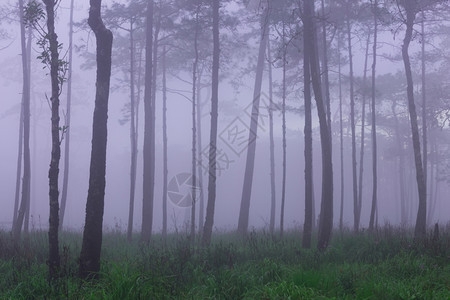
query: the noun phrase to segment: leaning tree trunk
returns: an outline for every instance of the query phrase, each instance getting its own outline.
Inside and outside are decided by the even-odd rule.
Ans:
[[[374,5],[374,35],[373,52],[372,75],[372,99],[371,104],[372,126],[371,130],[372,132],[372,181],[373,179],[372,203],[370,219],[369,224],[369,230],[373,230],[374,215],[377,210],[377,150],[376,127],[376,107],[375,103],[376,99],[375,94],[376,91],[375,86],[376,71],[377,37],[377,25],[378,27],[377,16],[378,2],[379,1],[375,0]],[[400,171],[403,172],[403,170]]]
[[[319,250],[323,250],[327,248],[331,237],[333,222],[333,174],[332,161],[331,140],[326,113],[326,108],[323,101],[320,77],[320,73],[316,31],[313,15],[314,9],[314,0],[308,0],[304,2],[305,24],[304,22],[306,38],[309,42],[308,44],[310,56],[310,65],[312,82],[319,119],[322,154],[322,193],[318,241],[317,246]]]
[[[93,121],[93,128],[91,156],[89,185],[86,209],[86,217],[80,259],[80,267],[79,271],[82,278],[86,278],[89,276],[96,276],[100,269],[100,259],[102,240],[102,229],[104,206],[105,182],[107,137],[107,127],[108,105],[111,71],[111,59],[113,35],[105,26],[101,17],[101,0],[90,0],[90,6],[88,22],[96,37],[97,55],[96,54],[97,68],[95,106]]]
[[[265,53],[268,37],[268,32],[267,34],[268,26],[267,17],[269,13],[267,7],[261,17],[261,36],[256,71],[255,83],[253,97],[252,108],[248,141],[247,153],[244,179],[238,225],[238,232],[242,234],[246,233],[248,228],[250,203],[252,188],[254,170],[255,160],[256,144],[255,137],[257,137],[258,123],[262,81],[265,57]]]
[[[50,100],[51,106],[51,132],[52,142],[51,159],[49,171],[49,204],[50,208],[49,227],[49,258],[48,262],[50,278],[55,278],[59,270],[60,263],[58,239],[59,215],[59,192],[58,183],[60,152],[60,136],[59,132],[60,128],[59,123],[60,119],[59,112],[59,95],[60,91],[59,72],[59,57],[57,36],[55,32],[54,20],[55,14],[55,3],[51,0],[44,0],[47,16],[47,37],[49,41],[50,59],[50,71],[52,92]]]
[[[20,12],[19,14],[21,26],[21,39],[22,61],[23,83],[22,93],[23,125],[23,160],[24,166],[22,184],[22,195],[19,208],[12,232],[14,240],[17,242],[19,241],[26,211],[30,200],[30,179],[31,175],[30,156],[30,147],[29,143],[30,137],[30,87],[29,64],[27,60],[27,53],[25,37],[25,27],[23,19],[23,0],[19,0],[19,6]]]
[[[273,97],[273,88],[272,65],[270,44],[270,40],[268,40],[267,47],[268,58],[269,62],[268,67],[269,65],[269,107],[268,111],[269,115],[269,124],[270,156],[270,176],[271,196],[270,217],[269,230],[272,235],[274,233],[275,225],[275,217],[276,201],[275,178],[275,159],[273,127],[273,112],[274,108]]]
[[[351,40],[351,31],[350,22],[347,18],[346,24],[347,28],[348,49],[350,72],[349,76],[350,84],[350,104],[351,110],[350,114],[351,122],[351,129],[352,151],[352,167],[353,189],[353,199],[354,203],[353,207],[354,213],[354,230],[357,231],[357,224],[358,216],[357,218],[358,206],[358,196],[357,189],[358,191],[357,180],[357,172],[356,149],[356,143],[355,120],[355,111],[354,90],[353,67],[352,43]]]
[[[212,87],[211,110],[210,144],[209,151],[209,161],[208,168],[209,166],[208,197],[207,208],[202,240],[202,245],[209,245],[211,241],[212,230],[214,217],[216,194],[216,170],[217,136],[218,114],[218,104],[219,70],[220,44],[219,37],[219,0],[213,0],[212,3],[213,27],[213,51],[212,74]]]
[[[147,8],[146,41],[145,62],[146,60],[145,73],[144,111],[145,116],[144,123],[143,165],[143,193],[142,223],[141,234],[141,241],[145,242],[149,242],[152,230],[153,208],[154,184],[151,168],[155,166],[152,162],[152,154],[153,124],[152,117],[154,108],[152,104],[152,69],[153,71],[152,62],[153,36],[153,0],[149,0]]]
[[[73,22],[74,0],[71,0],[70,10],[69,37],[69,59],[67,83],[67,98],[66,109],[65,132],[64,159],[63,184],[61,198],[60,219],[59,226],[59,230],[62,230],[63,223],[64,219],[67,200],[68,186],[69,173],[70,151],[70,134],[71,126],[70,128],[71,112],[72,86],[72,72],[73,50]]]
[[[371,38],[370,29],[366,41],[365,61],[364,63],[362,91],[362,109],[361,132],[360,156],[359,175],[359,183],[358,194],[357,211],[355,223],[356,225],[355,230],[357,231],[359,230],[362,202],[363,179],[364,163],[365,138],[365,126],[366,104],[366,93],[367,71],[367,67],[368,63],[370,36]]]
[[[305,114],[304,137],[305,150],[304,148],[305,166],[305,217],[303,231],[302,244],[303,248],[311,248],[311,239],[313,222],[315,222],[312,217],[313,213],[313,176],[312,141],[312,124],[311,91],[310,57],[310,49],[309,45],[310,41],[306,37],[303,39],[304,43],[304,51],[303,55],[304,59],[304,64],[303,68],[304,76],[304,102]]]
[[[419,130],[418,125],[416,108],[414,100],[414,90],[412,74],[409,55],[409,46],[412,38],[414,21],[416,15],[417,3],[414,1],[405,1],[406,19],[406,30],[402,48],[402,54],[405,70],[407,83],[408,108],[409,112],[412,134],[413,147],[414,153],[414,159],[416,170],[416,177],[419,200],[419,204],[415,228],[415,237],[418,238],[425,236],[426,232],[426,191],[424,177],[424,171],[422,163],[422,158],[420,146]]]

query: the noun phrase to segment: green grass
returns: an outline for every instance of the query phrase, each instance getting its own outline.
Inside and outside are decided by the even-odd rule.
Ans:
[[[301,235],[295,231],[286,232],[282,238],[262,232],[253,232],[244,238],[232,233],[216,233],[210,248],[195,246],[183,235],[170,234],[165,244],[160,235],[155,235],[149,245],[140,244],[136,235],[133,243],[127,243],[125,235],[115,232],[105,233],[103,242],[102,265],[99,279],[93,282],[82,282],[77,276],[77,261],[80,249],[81,235],[75,232],[65,232],[61,234],[61,278],[50,285],[47,279],[47,232],[33,232],[18,246],[14,246],[9,233],[0,232],[0,299],[215,299],[450,299],[450,227],[442,229],[440,240],[434,240],[431,236],[419,242],[413,242],[410,231],[386,226],[372,235],[365,233],[354,234],[335,232],[330,248],[321,253],[314,249],[306,250],[301,248]]]

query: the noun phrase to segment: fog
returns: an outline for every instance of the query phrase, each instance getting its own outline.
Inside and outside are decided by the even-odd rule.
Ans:
[[[238,1],[222,5],[221,12],[237,17],[239,24],[234,28],[221,29],[224,45],[221,55],[219,102],[217,193],[213,230],[235,230],[237,226],[245,171],[247,144],[237,144],[233,138],[248,139],[259,38],[259,10],[245,7]],[[392,100],[397,101],[405,147],[404,188],[407,210],[406,225],[413,226],[417,217],[418,196],[411,136],[407,112],[406,83],[401,55],[404,26],[386,25],[380,29],[378,40],[377,84],[378,192],[377,221],[380,226],[384,224],[400,225],[402,213],[396,136],[392,125]],[[83,28],[75,27],[72,90],[70,169],[67,205],[64,223],[64,229],[81,231],[84,225],[88,186],[95,90],[95,66],[91,63],[95,50],[95,38],[85,24]],[[448,118],[449,111],[450,79],[448,72],[448,35],[429,33],[427,39],[428,98],[435,111],[429,113],[429,131],[427,208],[432,210],[428,225],[450,222],[448,153],[450,137]],[[22,85],[20,34],[18,18],[10,14],[11,21],[3,17],[1,25],[6,34],[0,41],[1,94],[0,117],[0,222],[2,228],[10,230],[13,217]],[[104,229],[126,231],[128,218],[130,179],[130,121],[120,124],[124,117],[124,106],[130,101],[127,70],[124,51],[130,48],[113,45],[113,66],[108,114],[108,131]],[[31,60],[31,190],[30,229],[47,229],[49,215],[48,176],[51,148],[49,96],[51,92],[49,72],[36,57],[41,51],[33,38]],[[288,74],[290,81],[287,87],[286,140],[287,148],[285,228],[302,229],[305,216],[303,59],[288,58]],[[192,173],[191,63],[185,54],[168,56],[174,60],[167,75],[168,96],[167,101],[168,181],[179,175]],[[266,56],[263,79],[249,220],[249,228],[268,230],[271,204],[269,123],[267,111],[269,100],[268,60]],[[334,189],[333,194],[334,227],[338,227],[341,196],[338,65],[336,51],[337,43],[333,25],[329,25],[330,59],[329,70],[330,82]],[[353,209],[349,77],[348,55],[342,45],[342,78],[344,162],[343,224],[350,229],[353,225]],[[199,97],[201,112],[201,132],[203,163],[203,194],[206,208],[208,173],[206,169],[210,131],[211,65],[212,38],[202,44],[203,60],[202,86]],[[282,173],[282,125],[281,98],[282,70],[279,59],[273,60],[273,71],[275,112],[273,122],[276,205],[275,222],[277,229],[280,222]],[[153,232],[160,232],[162,228],[163,171],[162,76],[158,69],[156,101],[155,183]],[[366,37],[355,20],[352,42],[354,54],[357,167],[359,172],[362,86]],[[368,228],[372,197],[372,166],[369,95],[367,97],[364,164],[361,218],[361,227]],[[143,103],[144,88],[142,84],[139,114],[137,174],[133,228],[139,233],[142,221],[143,159],[144,114]],[[313,160],[315,215],[316,222],[320,212],[322,167],[318,116],[313,103]],[[178,204],[168,195],[168,231],[189,231],[190,208]],[[410,48],[414,78],[416,103],[420,121],[421,115],[420,53],[421,47],[420,34],[416,32]],[[62,48],[60,54],[64,55],[68,48],[69,2],[64,0],[58,7],[56,29]],[[75,1],[75,22],[86,22],[89,7],[87,1]],[[279,25],[274,25],[269,34],[274,58],[280,55]],[[61,125],[64,123],[67,84],[63,84],[61,96]],[[127,32],[113,27],[114,43],[127,38]],[[287,50],[301,58],[301,49],[297,49],[300,38],[289,45]],[[1,4],[6,9],[16,10],[14,1]],[[233,130],[246,130],[245,135],[231,136]],[[367,81],[369,87],[371,59],[370,49]],[[206,26],[201,33],[206,37],[212,31]],[[104,8],[111,8],[113,1],[103,1]],[[429,30],[438,30],[430,20]],[[60,185],[64,166],[60,163]],[[275,1],[274,7],[281,6],[281,1]],[[435,201],[435,206],[430,206],[429,201]],[[179,63],[178,71],[173,65]],[[440,21],[443,26],[449,21]]]

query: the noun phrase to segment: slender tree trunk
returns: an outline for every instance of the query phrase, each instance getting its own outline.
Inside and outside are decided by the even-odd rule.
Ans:
[[[283,58],[282,93],[282,140],[283,138],[282,145],[282,153],[283,157],[282,168],[282,184],[281,205],[280,230],[280,235],[282,236],[284,232],[284,215],[285,211],[286,189],[286,150],[287,146],[286,135],[286,51],[285,28],[285,23],[283,20],[283,26],[282,30],[283,30],[282,36],[283,50]]]
[[[341,60],[341,39],[338,35],[338,70],[339,100],[339,108],[340,130],[340,211],[339,228],[342,232],[343,226],[343,221],[344,199],[344,155],[343,130],[343,126],[342,103],[342,83]]]
[[[167,236],[167,208],[168,176],[168,155],[167,151],[168,147],[167,146],[168,142],[167,133],[167,93],[166,70],[166,47],[164,44],[163,48],[162,65],[162,72],[163,72],[162,76],[163,108],[163,114],[162,118],[163,124],[163,199],[162,197],[163,203],[163,224],[162,231],[163,239],[166,240]]]
[[[426,85],[426,66],[425,62],[426,58],[425,45],[425,23],[424,25],[425,18],[425,14],[422,10],[421,33],[422,38],[421,49],[421,65],[422,97],[422,127],[423,161],[423,169],[425,196],[425,202],[427,202],[427,180],[428,158],[428,154],[427,138],[428,134],[427,123],[427,108]]]
[[[15,226],[16,226],[18,210],[20,197],[21,177],[22,173],[23,147],[23,138],[24,116],[23,118],[24,111],[23,106],[24,108],[24,97],[22,96],[20,113],[19,130],[18,155],[17,162],[16,175],[16,179],[15,198],[14,205],[13,218],[12,229],[14,230]]]
[[[194,48],[195,56],[193,64],[192,75],[192,139],[192,195],[191,218],[191,224],[190,237],[193,243],[195,239],[195,228],[196,202],[197,198],[196,191],[197,187],[196,186],[196,138],[197,133],[196,122],[196,103],[198,102],[196,99],[196,88],[198,68],[199,55],[198,50],[198,38],[199,30],[198,26],[199,20],[199,12],[200,8],[198,5],[196,15],[196,21],[194,39]]]
[[[30,103],[31,101],[31,65],[32,37],[33,37],[32,28],[28,28],[27,49],[27,55],[26,53],[27,59],[28,73],[30,94]],[[32,193],[31,186],[31,178],[34,178],[31,173],[31,169],[30,172],[30,176],[29,174],[30,179],[28,181],[28,195],[29,193],[27,204],[24,223],[24,232],[27,234],[29,231],[29,223],[31,207],[31,197]],[[30,170],[31,168],[31,160],[30,162]],[[30,125],[31,127],[31,121],[29,121]],[[37,151],[33,151],[33,155],[35,152]],[[31,108],[31,103],[29,105]],[[31,111],[30,113],[30,118],[31,116]],[[34,139],[35,141],[35,137],[33,135]]]
[[[357,211],[355,223],[355,231],[359,230],[362,202],[363,179],[364,163],[365,136],[365,126],[366,104],[366,96],[367,70],[369,51],[369,46],[371,34],[369,30],[366,42],[365,58],[363,74],[362,101],[362,109],[361,132],[361,137],[360,154],[359,177],[358,200],[357,207]]]
[[[69,63],[68,67],[67,88],[67,95],[65,127],[65,131],[64,135],[65,139],[64,152],[64,161],[63,184],[61,197],[60,220],[59,225],[59,229],[61,232],[62,228],[64,219],[67,200],[68,187],[70,155],[70,130],[71,110],[72,88],[72,72],[73,50],[73,22],[74,0],[71,0],[70,11],[69,36]]]
[[[153,64],[152,60],[153,38],[153,0],[149,0],[147,8],[146,41],[145,59],[146,63],[145,70],[145,82],[144,105],[145,120],[144,121],[144,135],[143,158],[143,200],[142,217],[141,240],[143,242],[149,242],[151,236],[153,216],[154,178],[152,175],[152,169],[154,165],[152,158],[153,120],[152,120],[154,108],[152,104],[152,92],[153,82],[152,78]]]
[[[326,28],[326,20],[324,0],[321,0],[322,22],[321,20],[322,26],[322,34],[323,54],[322,52],[323,68],[324,88],[325,100],[327,111],[327,118],[329,130],[329,134],[331,138],[331,104],[329,84],[328,58],[327,38],[326,33],[327,35]]]
[[[414,90],[412,74],[409,55],[409,45],[412,39],[413,27],[416,14],[417,4],[414,0],[405,2],[406,20],[406,30],[402,48],[402,54],[405,70],[407,82],[408,107],[410,118],[414,155],[414,159],[416,170],[416,177],[419,200],[419,204],[415,228],[415,237],[418,238],[425,236],[426,232],[426,191],[424,178],[424,172],[420,144],[419,132],[416,108],[414,100]]]
[[[270,175],[271,195],[270,218],[269,229],[271,234],[273,235],[275,227],[275,217],[276,201],[275,178],[275,159],[273,127],[273,112],[274,108],[273,97],[273,87],[272,66],[270,40],[268,40],[267,45],[267,49],[269,64],[268,63],[269,71],[269,107],[268,111],[269,115],[269,123],[270,155]]]
[[[199,212],[198,231],[200,235],[203,231],[204,213],[204,194],[203,187],[202,164],[202,140],[201,125],[202,127],[201,118],[202,118],[201,113],[201,99],[200,95],[201,89],[201,71],[198,76],[197,91],[197,116],[197,147],[198,151],[197,158],[197,170],[198,186],[200,191],[199,196]]]
[[[303,230],[302,245],[303,248],[311,248],[311,239],[313,222],[315,222],[312,215],[313,205],[313,177],[312,138],[312,118],[311,95],[311,85],[310,62],[310,50],[309,43],[312,42],[305,37],[303,40],[304,44],[304,51],[303,55],[304,59],[304,64],[303,68],[304,76],[304,100],[305,114],[304,137],[305,150],[304,148],[305,165],[305,218]],[[306,21],[305,23],[305,29],[307,28]]]
[[[134,21],[132,17],[130,20],[130,30],[129,28],[130,36],[130,140],[131,152],[130,175],[130,191],[129,208],[129,212],[127,234],[127,240],[131,243],[133,230],[134,208],[135,192],[136,180],[137,152],[136,129],[136,123],[135,119],[136,115],[135,102],[135,58],[134,35],[134,27],[133,29]]]
[[[58,182],[60,155],[60,135],[59,131],[60,127],[59,104],[60,85],[59,78],[59,57],[57,36],[55,32],[54,20],[55,14],[55,3],[51,0],[44,0],[47,16],[47,36],[49,41],[50,59],[50,71],[52,92],[50,100],[51,104],[51,129],[52,143],[51,158],[49,172],[49,202],[50,210],[48,239],[49,237],[49,259],[48,261],[50,278],[56,278],[59,271],[60,262],[59,251],[58,233],[59,223],[59,191]]]
[[[247,232],[249,220],[249,213],[254,170],[256,146],[255,136],[257,137],[259,110],[263,72],[265,57],[265,53],[268,37],[268,17],[269,11],[266,7],[261,17],[261,36],[256,71],[255,83],[253,97],[253,101],[248,142],[246,163],[242,195],[239,215],[238,228],[239,233],[244,234]]]
[[[30,179],[31,175],[30,156],[30,147],[29,143],[30,135],[30,88],[29,65],[27,58],[27,50],[25,38],[25,26],[23,20],[23,0],[19,0],[21,35],[22,65],[23,80],[22,95],[23,123],[23,160],[24,166],[22,182],[22,194],[20,206],[14,223],[13,232],[13,237],[16,242],[20,241],[21,232],[24,221],[25,214],[30,200]]]
[[[212,0],[213,30],[213,51],[212,74],[212,87],[211,110],[210,144],[209,155],[209,164],[208,199],[206,215],[202,240],[203,245],[209,245],[211,241],[212,230],[214,217],[216,194],[216,170],[217,134],[218,112],[218,104],[219,70],[220,44],[219,37],[219,12],[220,0]]]
[[[318,52],[315,22],[313,17],[314,7],[314,0],[308,0],[304,2],[305,7],[304,11],[305,15],[305,30],[306,38],[309,42],[311,77],[319,119],[322,153],[322,193],[318,241],[317,246],[319,250],[323,250],[327,248],[331,237],[333,222],[333,173],[332,162],[331,139],[326,114],[326,108],[323,101],[320,77],[320,73]]]
[[[377,213],[376,226],[378,225],[378,217],[377,190],[377,149],[376,126],[376,96],[375,94],[376,90],[375,86],[376,76],[376,69],[377,47],[377,34],[378,36],[377,28],[378,24],[377,20],[378,0],[375,0],[374,5],[374,35],[373,52],[372,75],[372,94],[371,109],[372,129],[371,127],[372,135],[372,178],[373,182],[372,201],[371,214],[369,224],[369,230],[373,230],[373,216],[376,210]]]
[[[111,59],[113,36],[110,30],[105,27],[101,17],[101,0],[90,0],[90,6],[88,22],[96,37],[97,52],[96,50],[97,69],[95,105],[93,120],[92,148],[91,153],[89,185],[86,209],[86,217],[80,259],[80,266],[79,270],[81,278],[86,278],[90,276],[96,277],[100,269],[100,259],[102,240],[102,229],[104,206],[105,184],[106,158],[107,136],[107,127],[108,105],[111,71]]]
[[[356,232],[358,228],[357,224],[358,218],[358,193],[357,172],[356,149],[355,111],[354,90],[353,67],[353,57],[352,50],[351,31],[350,22],[348,18],[346,22],[347,30],[348,50],[350,70],[349,78],[350,82],[350,103],[351,111],[350,115],[351,121],[351,128],[352,150],[352,161],[353,193],[353,197],[354,203],[353,207],[354,217],[354,229]]]

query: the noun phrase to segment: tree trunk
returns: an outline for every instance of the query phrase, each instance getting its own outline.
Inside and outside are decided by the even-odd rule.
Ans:
[[[20,193],[21,182],[23,153],[23,138],[24,116],[23,118],[24,111],[23,106],[24,108],[24,97],[22,96],[20,113],[19,126],[19,132],[18,153],[17,162],[16,175],[15,196],[13,216],[12,230],[14,230],[16,226],[18,210],[19,205]]]
[[[415,237],[418,238],[425,236],[426,232],[426,191],[424,177],[424,171],[422,163],[422,158],[420,146],[419,130],[418,125],[416,108],[414,100],[414,88],[409,55],[408,51],[410,42],[411,42],[414,22],[416,14],[417,4],[415,1],[405,1],[406,21],[406,30],[402,48],[402,54],[405,70],[407,82],[408,107],[410,118],[414,155],[414,159],[416,170],[416,177],[419,200],[419,204],[415,228]]]
[[[163,239],[166,240],[167,236],[167,208],[168,176],[168,160],[167,145],[168,141],[167,134],[167,93],[166,70],[166,47],[164,44],[163,48],[162,65],[163,79],[162,77],[163,107],[163,114],[162,118],[163,124],[163,199],[162,197],[163,203],[163,224],[162,231]]]
[[[25,26],[23,20],[23,0],[19,0],[19,5],[20,13],[19,13],[21,28],[21,39],[22,61],[23,82],[22,95],[23,123],[23,160],[24,166],[22,182],[22,194],[20,206],[15,221],[13,229],[13,237],[16,242],[20,241],[21,232],[24,221],[25,214],[30,200],[30,179],[31,175],[30,156],[30,147],[29,143],[30,137],[30,87],[29,64],[26,53],[27,53],[25,37]]]
[[[329,130],[329,134],[331,138],[331,104],[329,82],[328,59],[328,49],[326,33],[326,18],[324,0],[321,0],[322,19],[321,24],[322,22],[322,34],[323,54],[322,52],[323,68],[324,88],[325,100],[327,112],[327,118]]]
[[[282,46],[283,44],[283,62],[282,66],[283,70],[282,81],[282,140],[283,138],[282,145],[282,153],[283,157],[282,168],[282,184],[281,205],[280,230],[280,235],[282,236],[284,232],[284,216],[285,210],[286,188],[286,145],[287,147],[286,138],[286,52],[285,29],[285,23],[283,20]]]
[[[106,159],[108,103],[111,71],[111,58],[113,37],[111,31],[106,28],[101,17],[101,0],[90,0],[90,6],[88,22],[96,37],[97,55],[96,54],[97,68],[95,106],[93,121],[92,147],[91,154],[89,185],[86,209],[86,217],[80,259],[80,268],[79,270],[81,278],[86,278],[89,276],[96,276],[100,269],[100,259],[102,240],[102,227],[104,206]]]
[[[425,62],[426,58],[425,47],[425,26],[424,22],[425,18],[425,14],[422,10],[421,33],[422,38],[421,49],[421,65],[422,97],[422,136],[423,150],[422,148],[423,154],[423,169],[425,196],[425,202],[427,202],[427,181],[428,155],[427,138],[428,134],[427,123],[427,108],[426,85],[426,66]]]
[[[310,48],[309,43],[312,42],[305,37],[303,40],[304,44],[304,54],[303,52],[304,62],[303,68],[304,76],[304,100],[305,114],[304,137],[304,141],[305,147],[304,151],[305,163],[305,217],[303,230],[302,245],[303,248],[311,248],[311,243],[312,227],[314,222],[312,214],[313,198],[313,175],[312,168],[313,170],[312,147],[312,119],[311,96],[311,85],[310,62]],[[304,29],[309,29],[306,21],[305,21]]]
[[[201,71],[198,76],[197,91],[197,97],[198,101],[197,108],[197,147],[198,151],[197,158],[197,166],[198,186],[200,191],[199,196],[199,214],[198,227],[198,231],[200,235],[203,231],[204,213],[204,194],[203,187],[202,164],[202,140],[201,125],[202,127],[201,118],[202,118],[201,113],[201,99],[200,95],[201,89]]]
[[[135,115],[136,117],[135,100],[135,56],[133,18],[130,18],[130,86],[130,140],[131,152],[130,175],[130,191],[129,208],[129,212],[127,234],[127,239],[130,243],[132,239],[133,226],[134,212],[135,188],[136,184],[137,149],[136,126]]]
[[[352,150],[352,160],[353,194],[353,198],[354,206],[353,204],[354,220],[354,229],[356,232],[358,228],[357,224],[358,218],[358,193],[357,172],[356,149],[356,143],[355,120],[355,111],[354,90],[353,67],[352,43],[351,40],[351,31],[350,22],[347,18],[346,24],[347,28],[348,50],[350,70],[349,78],[350,82],[350,103],[351,111],[350,115],[351,121],[351,128]]]
[[[375,87],[376,73],[377,37],[378,32],[377,31],[378,26],[377,17],[378,2],[379,1],[375,0],[374,5],[374,35],[373,52],[372,75],[372,99],[371,104],[372,126],[371,130],[372,132],[372,178],[373,182],[372,201],[371,214],[369,224],[369,231],[373,230],[373,219],[375,211],[377,212],[377,174],[377,150],[376,127],[376,97],[375,93],[376,91]],[[377,214],[376,226],[378,223],[378,212]]]
[[[267,45],[267,49],[269,64],[268,63],[269,71],[269,107],[268,111],[269,115],[269,123],[270,155],[270,174],[271,196],[270,217],[269,230],[272,235],[273,235],[275,227],[275,219],[276,201],[275,178],[275,158],[273,129],[273,112],[274,108],[273,97],[273,88],[272,65],[270,44],[270,40],[268,40]]]
[[[255,83],[253,97],[252,110],[250,124],[245,171],[241,202],[239,215],[238,228],[239,233],[244,234],[247,232],[249,220],[249,212],[252,188],[254,168],[255,161],[256,143],[255,137],[257,137],[259,110],[263,72],[265,57],[265,53],[268,37],[268,25],[267,18],[269,13],[268,8],[265,8],[264,12],[261,17],[261,36],[256,71]]]
[[[31,198],[32,194],[31,185],[31,178],[35,179],[34,178],[31,173],[31,160],[29,169],[30,168],[28,184],[28,197],[26,210],[24,224],[24,231],[27,235],[29,231],[29,223],[31,207]],[[27,49],[27,55],[26,53],[27,58],[28,74],[30,90],[29,95],[30,93],[30,103],[31,101],[31,58],[32,44],[31,44],[33,36],[32,31],[32,27],[28,28]],[[35,130],[33,136],[35,142]],[[33,154],[37,153],[34,149]],[[31,127],[31,121],[29,121],[30,125]],[[34,166],[33,167],[33,171],[35,171]],[[31,110],[30,112],[30,118],[31,116]],[[31,108],[31,103],[29,105]]]
[[[64,219],[67,200],[68,187],[70,154],[70,134],[71,126],[70,128],[71,112],[72,86],[72,72],[73,50],[73,22],[74,0],[71,0],[70,8],[69,39],[69,63],[68,67],[67,90],[66,116],[65,125],[65,131],[64,135],[65,139],[64,152],[64,161],[63,184],[61,198],[60,218],[59,227],[60,232],[62,229]]]
[[[342,103],[342,83],[341,60],[341,40],[338,35],[338,74],[339,96],[339,108],[340,130],[340,211],[339,228],[342,232],[343,228],[343,221],[344,199],[344,157],[343,152],[344,154],[343,131],[343,126]]]
[[[357,206],[357,211],[355,223],[355,231],[359,230],[362,202],[363,179],[364,163],[365,136],[365,126],[366,104],[366,92],[367,74],[367,70],[369,51],[369,46],[371,34],[369,29],[366,42],[365,58],[363,74],[362,101],[362,109],[361,132],[361,137],[360,154],[359,177],[358,199]]]
[[[145,112],[144,129],[143,162],[143,200],[142,217],[141,240],[143,242],[149,242],[152,230],[153,208],[154,184],[154,178],[152,175],[152,169],[155,165],[152,161],[153,153],[152,155],[153,123],[152,117],[154,108],[152,104],[152,92],[153,84],[152,76],[153,65],[152,60],[153,38],[153,0],[149,0],[147,8],[146,41],[145,62],[146,60],[145,73],[144,114]]]
[[[220,0],[213,0],[212,3],[213,27],[213,51],[212,74],[212,87],[211,110],[210,144],[209,155],[209,165],[208,198],[206,216],[202,240],[202,245],[209,245],[211,241],[212,230],[214,217],[216,194],[216,170],[217,134],[218,112],[218,101],[219,93],[218,95],[219,79],[219,59],[220,55],[219,34],[219,10]]]
[[[198,68],[199,55],[198,50],[199,18],[199,14],[200,6],[197,6],[196,17],[196,21],[194,39],[194,48],[195,56],[193,64],[192,75],[192,139],[192,190],[191,188],[192,194],[191,219],[190,238],[193,243],[195,239],[195,226],[196,204],[197,195],[196,194],[196,149],[196,137],[197,133],[196,122],[196,88]]]
[[[312,84],[314,92],[317,110],[319,119],[322,154],[322,193],[318,241],[317,247],[320,251],[326,249],[330,240],[333,226],[333,172],[332,163],[331,140],[327,119],[325,106],[323,101],[320,77],[320,72],[315,22],[313,17],[314,7],[314,0],[308,0],[304,2],[305,22],[304,20],[306,38],[309,42],[308,44],[310,56],[310,64]]]

